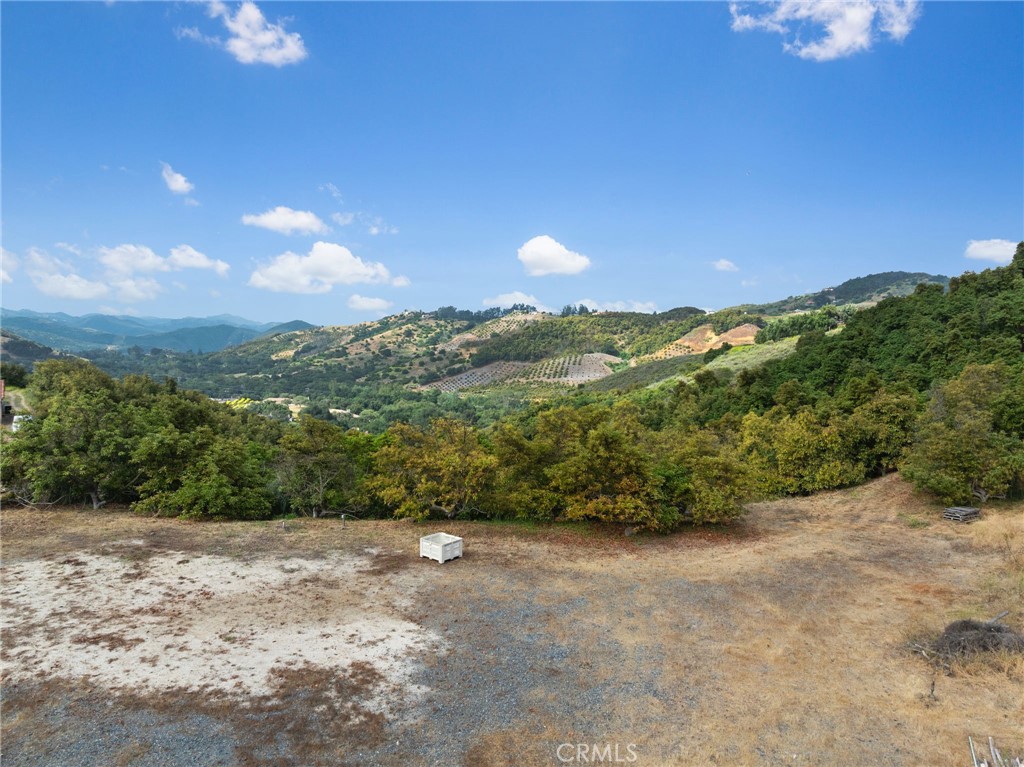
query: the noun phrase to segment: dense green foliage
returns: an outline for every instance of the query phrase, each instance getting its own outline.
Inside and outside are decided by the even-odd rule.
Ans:
[[[538,311],[535,306],[517,303],[505,308],[496,307],[478,311],[460,310],[453,306],[445,306],[439,308],[432,314],[439,319],[446,320],[458,320],[466,322],[471,326],[516,313],[529,313]]]
[[[830,305],[857,304],[878,301],[887,297],[910,295],[920,283],[944,285],[949,283],[949,278],[943,275],[936,275],[896,271],[879,273],[850,279],[833,288],[829,288],[813,293],[800,295],[767,304],[741,306],[750,312],[768,315],[779,315],[791,312],[812,310]]]
[[[474,367],[500,360],[532,362],[551,357],[596,352],[617,354],[614,332],[609,323],[598,316],[568,316],[558,321],[546,321],[531,324],[514,333],[487,340],[477,348],[472,359]]]
[[[801,328],[800,340],[669,361],[693,377],[617,395],[590,387],[555,401],[521,403],[334,381],[331,389],[357,405],[359,418],[318,405],[296,422],[268,403],[233,408],[144,376],[128,375],[119,381],[83,360],[53,360],[37,364],[27,387],[36,417],[5,442],[0,466],[5,491],[19,500],[43,502],[123,501],[139,512],[201,518],[259,518],[286,511],[315,515],[338,508],[421,519],[433,515],[500,518],[593,520],[655,530],[669,530],[683,523],[727,523],[753,498],[842,487],[900,468],[913,482],[948,502],[983,501],[1024,491],[1024,242],[1010,266],[952,279],[948,289],[931,284],[848,317],[843,332],[828,335],[819,327]],[[713,322],[718,333],[749,317],[740,311],[713,316],[580,315],[527,324],[480,347],[524,356],[541,347],[611,343],[620,350],[627,329],[634,343],[676,323]],[[726,365],[733,358],[765,359],[757,350],[786,346],[794,352],[756,367]],[[399,315],[384,331],[401,340],[417,332]],[[827,310],[803,316],[825,323],[842,316]],[[569,334],[559,342],[556,326]]]
[[[992,365],[970,365],[953,381],[934,391],[927,408],[920,418],[915,442],[904,466],[904,474],[922,488],[933,492],[948,503],[984,502],[991,497],[1003,497],[1024,478],[1024,375],[1020,366],[1014,369],[1000,362]]]
[[[694,372],[700,368],[704,360],[702,355],[683,355],[681,356],[653,361],[631,367],[626,367],[605,378],[588,383],[585,389],[595,392],[627,391],[648,386],[672,377]]]
[[[567,311],[556,321],[537,322],[524,327],[515,332],[484,341],[475,351],[471,362],[477,366],[500,360],[532,362],[552,357],[595,352],[621,356],[638,356],[656,351],[703,324],[711,324],[718,334],[745,323],[762,323],[759,317],[731,309],[709,314],[692,307],[685,307],[658,314],[616,312],[596,313],[580,312],[578,308],[566,307]]]
[[[271,510],[269,482],[264,469],[280,427],[267,419],[229,409],[196,392],[179,392],[172,380],[160,385],[145,377],[129,376],[119,383],[85,361],[74,360],[41,362],[31,377],[29,389],[35,416],[5,446],[3,454],[3,482],[21,498],[42,502],[74,502],[88,497],[96,507],[107,501],[131,502],[139,511],[204,518],[267,516]]]
[[[26,385],[28,381],[28,370],[23,366],[5,359],[0,361],[0,379],[4,380],[7,386],[14,387],[22,387]]]
[[[0,335],[0,352],[5,362],[15,363],[26,366],[30,366],[36,362],[61,356],[59,353],[48,347],[20,337],[4,328]]]
[[[755,343],[763,343],[800,335],[813,331],[826,331],[834,329],[846,322],[856,311],[850,307],[840,307],[826,306],[819,310],[805,313],[789,315],[779,319],[771,321],[756,334]]]

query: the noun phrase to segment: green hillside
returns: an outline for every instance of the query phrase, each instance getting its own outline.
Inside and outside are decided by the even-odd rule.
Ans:
[[[920,283],[947,285],[951,279],[947,276],[916,272],[893,271],[868,275],[850,279],[836,286],[812,293],[789,297],[783,300],[766,304],[744,305],[740,307],[753,313],[775,316],[791,312],[817,309],[827,305],[841,305],[875,303],[887,297],[910,295]]]
[[[756,314],[757,307],[738,307],[709,314],[690,306],[657,313],[594,313],[571,306],[559,316],[538,313],[528,306],[474,312],[447,306],[432,312],[406,312],[351,326],[314,327],[299,321],[261,330],[263,334],[244,341],[244,335],[258,330],[227,325],[196,327],[194,317],[181,329],[136,337],[130,346],[82,353],[115,376],[144,372],[158,379],[171,376],[181,385],[221,398],[283,401],[351,426],[379,432],[398,419],[424,423],[433,417],[452,413],[484,424],[531,401],[556,399],[581,387],[593,396],[608,396],[694,376],[709,362],[706,341],[736,328],[761,328],[756,337],[762,351],[739,347],[709,366],[720,375],[746,369],[793,352],[794,343],[771,343],[821,330],[838,330],[856,313],[854,308],[827,305],[820,309],[777,316]],[[850,299],[901,289],[924,275],[892,272],[848,281],[831,292]],[[51,315],[27,317],[28,322],[102,326],[95,316],[83,318]],[[134,318],[112,318],[110,327],[122,329]],[[692,335],[697,349],[685,346]]]
[[[4,329],[0,334],[0,357],[5,361],[14,363],[24,366],[30,367],[37,362],[62,356],[61,354],[46,346],[23,338]]]
[[[593,520],[655,530],[729,521],[752,499],[845,487],[894,470],[948,504],[980,503],[1024,494],[1024,249],[1022,242],[1011,265],[953,278],[948,287],[924,283],[909,296],[889,298],[850,316],[841,330],[812,330],[800,336],[628,367],[592,385],[521,401],[500,387],[482,397],[355,381],[328,388],[329,395],[352,405],[339,426],[331,423],[332,410],[310,402],[309,416],[291,425],[280,402],[217,404],[200,394],[134,375],[119,382],[81,359],[39,362],[28,384],[36,417],[9,439],[2,454],[5,484],[20,497],[46,503],[90,498],[96,507],[108,500],[128,502],[141,512],[198,518],[267,517],[276,509],[311,513],[344,506],[363,514],[423,518],[440,515],[539,520]],[[562,324],[583,338],[601,332],[619,348],[658,321],[627,316],[539,318],[526,312],[483,322],[413,312],[347,328],[297,330],[247,344],[250,361],[270,358],[269,370],[242,376],[282,390],[304,371],[321,370],[308,381],[329,381],[351,355],[359,368],[383,376],[396,355],[463,351],[469,328],[486,327],[487,343],[503,336],[547,343],[550,329]],[[544,381],[591,358],[581,353],[535,364]],[[190,357],[198,363],[242,364],[235,352]],[[143,355],[136,360],[165,361],[166,355]],[[530,370],[529,363],[505,361],[519,371]]]

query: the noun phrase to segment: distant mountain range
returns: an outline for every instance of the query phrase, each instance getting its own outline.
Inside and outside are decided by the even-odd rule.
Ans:
[[[81,352],[98,349],[126,349],[138,347],[148,350],[155,348],[180,352],[214,352],[266,335],[314,327],[308,323],[298,320],[285,323],[261,323],[231,315],[220,315],[206,318],[190,317],[177,319],[94,314],[75,316],[60,312],[54,313],[1,309],[0,325],[7,333],[64,352]]]

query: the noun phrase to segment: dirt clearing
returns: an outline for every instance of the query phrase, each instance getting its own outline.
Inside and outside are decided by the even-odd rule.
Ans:
[[[1003,506],[971,526],[941,521],[941,508],[917,497],[895,476],[851,490],[756,505],[745,522],[726,530],[700,530],[667,537],[623,537],[613,531],[462,523],[342,522],[334,520],[217,524],[141,519],[120,512],[3,510],[3,760],[5,765],[549,765],[613,762],[641,765],[744,764],[848,764],[901,765],[965,763],[967,737],[994,737],[1004,754],[1024,752],[1024,665],[1009,658],[940,669],[911,649],[917,638],[938,636],[951,620],[988,618],[1008,609],[1007,624],[1024,627],[1024,508]],[[418,536],[443,529],[466,539],[465,558],[441,565],[418,557]]]

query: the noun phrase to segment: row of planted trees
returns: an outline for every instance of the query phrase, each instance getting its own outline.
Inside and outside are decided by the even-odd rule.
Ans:
[[[880,387],[870,379],[844,390],[844,396],[810,404],[796,381],[779,385],[770,408],[709,420],[699,417],[709,381],[678,385],[669,394],[610,403],[578,401],[524,412],[483,430],[452,419],[437,419],[425,428],[399,423],[378,437],[306,416],[291,424],[221,405],[200,394],[134,375],[117,381],[82,361],[51,361],[38,365],[29,383],[36,418],[4,442],[1,477],[8,499],[31,503],[126,503],[139,513],[197,518],[261,518],[291,512],[315,516],[332,509],[379,516],[595,520],[666,531],[685,523],[718,523],[738,516],[747,500],[847,486],[901,467],[907,476],[950,503],[984,499],[1019,490],[1024,476],[1024,379],[1021,368],[1002,364],[969,366],[955,379],[925,395],[907,386]]]

